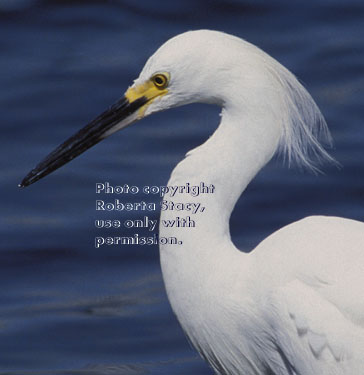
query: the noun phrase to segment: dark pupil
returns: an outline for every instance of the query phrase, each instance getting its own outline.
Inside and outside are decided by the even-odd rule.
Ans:
[[[164,81],[163,78],[158,76],[159,77],[155,77],[155,80],[156,84],[161,85],[163,85]]]

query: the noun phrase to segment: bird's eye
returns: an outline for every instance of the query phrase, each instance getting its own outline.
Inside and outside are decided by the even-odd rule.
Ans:
[[[167,87],[168,83],[169,80],[167,75],[159,73],[160,74],[157,74],[152,77],[152,81],[157,88],[159,89],[163,89]]]

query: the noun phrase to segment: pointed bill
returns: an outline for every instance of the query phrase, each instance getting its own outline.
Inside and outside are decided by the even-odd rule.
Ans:
[[[134,87],[129,88],[124,97],[59,146],[52,152],[33,169],[29,172],[19,185],[19,187],[25,187],[35,182],[59,168],[116,131],[122,129],[143,117],[147,106],[157,97],[165,94],[168,90],[161,90],[155,87],[150,80],[145,83]]]

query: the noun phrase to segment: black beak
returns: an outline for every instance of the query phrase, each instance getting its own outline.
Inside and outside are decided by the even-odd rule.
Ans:
[[[52,152],[33,169],[29,172],[19,185],[19,187],[25,187],[35,182],[59,168],[116,131],[125,127],[137,120],[136,116],[132,116],[140,108],[148,102],[147,98],[143,96],[131,102],[125,97],[124,97],[71,137],[59,146]]]

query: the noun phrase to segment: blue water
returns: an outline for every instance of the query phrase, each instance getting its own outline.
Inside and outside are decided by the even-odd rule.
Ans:
[[[335,140],[332,154],[342,165],[341,170],[328,166],[324,168],[325,174],[317,176],[284,167],[279,160],[273,161],[259,174],[238,203],[231,220],[232,236],[237,246],[248,251],[271,232],[291,222],[312,214],[335,215],[364,220],[364,5],[363,1],[306,1],[304,6],[291,6],[289,1],[185,1],[181,2],[116,0],[112,1],[0,0],[1,207],[0,224],[0,374],[212,374],[211,370],[189,346],[168,304],[161,277],[157,247],[106,247],[96,250],[92,244],[99,231],[92,226],[95,218],[126,218],[120,214],[95,215],[95,182],[109,181],[114,184],[149,185],[164,185],[173,167],[187,151],[204,141],[217,126],[219,109],[205,105],[194,105],[155,115],[105,140],[65,167],[26,189],[18,189],[17,185],[27,172],[57,145],[119,98],[139,72],[149,55],[168,38],[189,29],[210,28],[238,35],[261,47],[295,73],[309,90],[324,113]],[[152,219],[158,218],[158,212],[153,212]],[[138,194],[132,201],[144,198]]]

